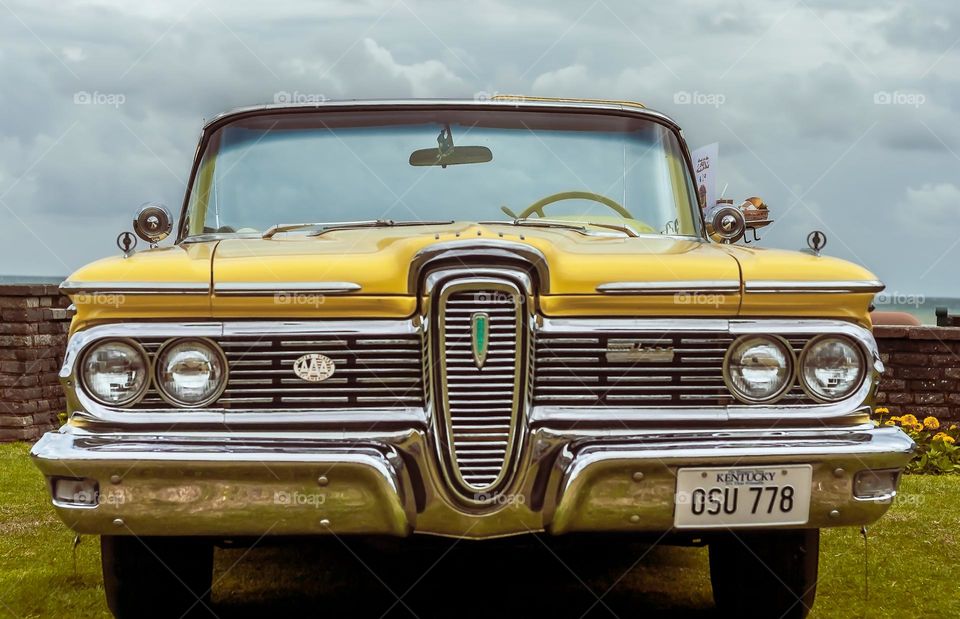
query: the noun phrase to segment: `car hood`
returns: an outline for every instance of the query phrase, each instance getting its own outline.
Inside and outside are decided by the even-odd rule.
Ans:
[[[333,230],[313,237],[234,239],[177,245],[94,262],[73,274],[65,288],[87,320],[106,320],[116,315],[170,318],[194,315],[217,317],[399,317],[412,315],[417,309],[416,285],[411,286],[411,265],[436,248],[470,251],[506,245],[526,251],[541,263],[540,311],[548,315],[682,316],[807,315],[843,317],[863,322],[872,293],[853,294],[765,293],[749,294],[749,282],[859,281],[876,280],[868,271],[845,261],[793,252],[724,246],[685,237],[630,237],[611,231],[590,231],[495,224],[456,223],[443,225]],[[481,257],[463,266],[484,265]]]

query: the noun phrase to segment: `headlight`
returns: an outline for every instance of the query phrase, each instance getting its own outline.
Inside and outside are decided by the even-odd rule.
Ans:
[[[156,363],[156,384],[161,397],[173,405],[183,407],[201,407],[213,402],[220,396],[226,385],[227,375],[227,365],[226,360],[220,348],[212,342],[204,339],[183,339],[171,341],[160,350]]]
[[[865,374],[865,362],[864,357],[858,345],[845,337],[824,335],[816,337],[807,343],[801,355],[800,368],[801,381],[804,388],[812,397],[825,401],[839,401],[851,395],[861,384]]]
[[[738,338],[730,347],[724,360],[724,378],[728,387],[739,400],[749,403],[769,402],[776,399],[788,390],[792,382],[794,373],[794,361],[793,354],[789,346],[784,340],[770,336],[751,335]]]
[[[80,373],[80,378],[84,391],[101,404],[120,407],[132,404],[139,400],[147,389],[149,381],[148,361],[142,348],[134,342],[125,340],[109,340],[92,346],[84,355]]]

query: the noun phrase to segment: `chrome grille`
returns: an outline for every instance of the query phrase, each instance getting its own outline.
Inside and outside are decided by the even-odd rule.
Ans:
[[[227,387],[220,399],[209,406],[214,408],[255,409],[387,408],[420,407],[424,402],[421,339],[419,335],[375,334],[325,334],[233,337],[213,338],[224,350],[229,366],[229,378]],[[332,377],[318,383],[302,381],[293,373],[293,363],[300,355],[318,353],[328,356],[334,361],[336,369]],[[152,385],[145,397],[134,409],[169,408]],[[145,338],[139,340],[153,361],[165,338]]]
[[[515,304],[521,293],[513,284],[505,281],[489,282],[482,288],[479,283],[448,283],[440,293],[439,322],[441,335],[439,345],[443,407],[446,418],[447,447],[455,473],[465,490],[476,493],[490,490],[506,477],[506,466],[515,442],[517,413],[522,392],[520,366],[523,357],[521,348],[523,328],[522,308]],[[489,317],[489,346],[485,361],[480,368],[474,356],[472,319],[475,314],[483,314]]]
[[[620,331],[614,333],[540,333],[535,343],[534,405],[634,407],[719,407],[737,403],[723,381],[723,357],[735,337],[723,332],[627,333]],[[626,342],[648,348],[673,348],[673,360],[635,361],[608,359],[606,354]],[[795,383],[780,403],[791,404],[815,404]],[[798,356],[808,338],[792,336],[788,340]]]

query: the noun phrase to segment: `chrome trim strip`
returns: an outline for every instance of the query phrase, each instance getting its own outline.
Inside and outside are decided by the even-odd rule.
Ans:
[[[745,292],[759,294],[794,293],[829,294],[860,293],[876,293],[881,291],[885,288],[885,284],[878,280],[842,280],[832,281],[828,280],[818,281],[776,280],[754,280],[745,282],[744,286]]]
[[[364,320],[328,320],[306,321],[241,321],[221,323],[223,336],[237,336],[267,333],[274,335],[344,334],[353,334],[378,333],[413,335],[420,332],[412,320],[372,319]]]
[[[420,408],[376,409],[339,409],[328,411],[297,410],[281,409],[276,410],[262,409],[257,410],[210,408],[198,410],[182,409],[149,409],[125,410],[104,408],[100,410],[73,411],[72,418],[81,422],[113,424],[119,426],[154,426],[207,425],[215,427],[222,426],[224,431],[232,431],[241,426],[301,427],[305,428],[338,427],[354,425],[362,432],[373,432],[388,427],[425,429],[429,422],[426,412]],[[350,436],[354,437],[356,432],[351,432]]]
[[[205,282],[146,282],[142,281],[118,282],[95,282],[73,281],[68,280],[61,283],[59,289],[65,294],[69,295],[85,293],[90,294],[115,294],[138,295],[162,294],[169,295],[207,295],[210,291],[209,283]]]
[[[632,318],[616,319],[607,319],[557,318],[543,317],[541,327],[537,330],[543,333],[574,333],[587,332],[610,333],[624,332],[703,331],[712,331],[727,332],[730,326],[731,321],[726,319],[636,319]]]
[[[303,282],[249,282],[214,282],[213,294],[224,296],[271,296],[287,294],[323,294],[332,295],[352,293],[361,290],[361,285],[353,282],[333,281]]]
[[[708,293],[725,293],[734,294],[740,292],[740,280],[689,280],[687,281],[640,281],[603,283],[596,287],[597,292],[604,294],[645,295],[653,295],[683,293],[695,294],[703,292]]]

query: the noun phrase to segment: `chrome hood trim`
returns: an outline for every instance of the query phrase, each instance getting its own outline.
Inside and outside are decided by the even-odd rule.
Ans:
[[[791,280],[755,280],[745,282],[744,287],[746,293],[770,294],[785,293],[841,294],[850,293],[876,293],[881,291],[885,288],[885,284],[879,280],[831,281],[833,280],[813,281]]]
[[[175,282],[141,281],[112,282],[106,281],[76,281],[68,280],[61,283],[59,289],[66,295],[85,294],[114,294],[137,295],[209,295],[211,286],[206,282]]]
[[[597,292],[604,294],[641,295],[652,295],[682,293],[694,294],[699,292],[712,293],[729,293],[734,294],[740,292],[740,280],[691,280],[681,281],[650,281],[612,282],[601,284],[596,287]]]
[[[278,282],[251,281],[247,282],[215,282],[213,288],[214,294],[225,296],[271,296],[283,294],[346,294],[360,291],[362,287],[359,283],[338,281],[326,282],[321,281],[313,282]]]

